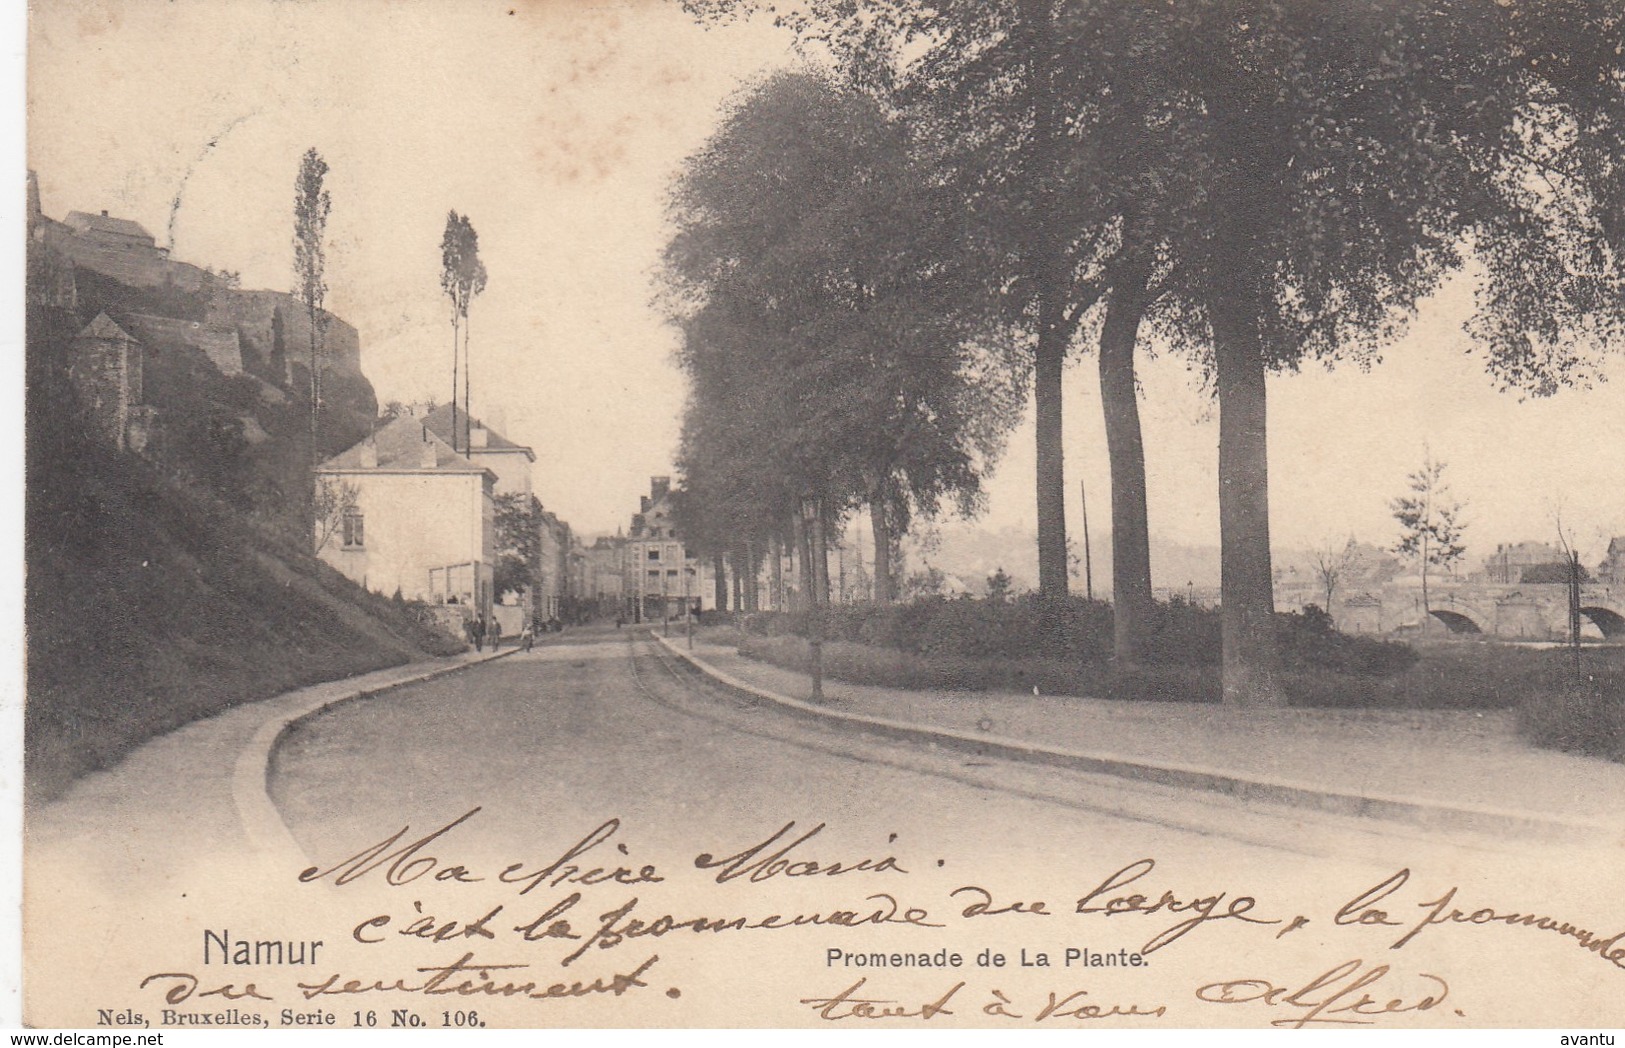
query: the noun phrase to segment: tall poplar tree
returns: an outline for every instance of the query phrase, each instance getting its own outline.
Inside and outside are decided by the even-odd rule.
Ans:
[[[452,307],[453,353],[453,381],[451,407],[453,451],[458,439],[457,403],[460,358],[464,409],[463,432],[464,454],[469,454],[467,431],[469,427],[469,315],[472,302],[486,287],[487,272],[479,256],[478,237],[468,217],[453,210],[448,215],[441,246],[442,258],[441,286]]]
[[[294,212],[295,222],[293,242],[294,252],[295,293],[304,305],[308,321],[309,339],[311,465],[313,471],[321,462],[320,431],[322,353],[324,305],[327,288],[325,277],[325,232],[331,204],[329,193],[324,184],[329,167],[313,146],[303,156],[296,179]]]

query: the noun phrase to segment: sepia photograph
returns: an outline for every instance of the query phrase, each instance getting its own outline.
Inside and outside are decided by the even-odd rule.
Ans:
[[[884,1029],[1562,1031],[1565,1044],[1612,1044],[1625,1018],[1625,20],[1617,0],[30,0],[27,10],[23,309],[21,1025],[115,1035],[142,1046],[173,1030]]]

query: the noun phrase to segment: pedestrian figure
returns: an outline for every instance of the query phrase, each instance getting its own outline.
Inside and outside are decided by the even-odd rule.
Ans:
[[[502,633],[500,621],[493,616],[488,625],[488,638],[492,652],[499,650]]]
[[[534,632],[533,625],[527,621],[520,635],[520,643],[523,651],[528,653],[532,650],[534,639]]]
[[[483,651],[484,644],[486,633],[486,627],[482,616],[476,615],[472,621],[473,640],[477,651]]]

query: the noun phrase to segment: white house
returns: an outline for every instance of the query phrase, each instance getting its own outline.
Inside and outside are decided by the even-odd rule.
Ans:
[[[527,496],[533,495],[531,467],[537,459],[531,448],[514,443],[476,417],[471,420],[467,414],[448,405],[441,405],[420,418],[431,432],[453,446],[457,452],[477,465],[490,469],[496,477],[495,493],[499,495],[520,494]],[[455,413],[455,435],[452,427]]]
[[[492,470],[457,453],[421,419],[405,415],[388,423],[369,439],[324,462],[316,471],[317,496],[331,509],[316,525],[315,543],[318,555],[357,583],[373,591],[436,603],[471,606],[486,614],[491,610],[494,550],[493,497],[497,477]]]

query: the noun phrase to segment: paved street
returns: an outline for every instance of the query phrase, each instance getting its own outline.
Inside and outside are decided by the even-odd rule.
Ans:
[[[479,666],[405,667],[244,707],[161,738],[29,817],[30,1014],[51,1025],[88,1025],[122,1009],[154,1024],[185,1025],[193,1012],[280,1027],[319,1022],[446,1025],[555,1026],[846,1024],[1259,1026],[1309,1017],[1411,1026],[1618,1026],[1621,1021],[1619,934],[1618,845],[1439,835],[1406,826],[1259,804],[875,736],[744,700],[683,670],[640,631],[579,631]],[[1346,1010],[1367,997],[1404,1009],[1386,1016]]]
[[[1427,927],[1396,953],[1388,948],[1452,887],[1472,909],[1549,913],[1610,935],[1625,925],[1617,904],[1617,864],[1608,850],[1429,835],[1421,830],[1234,802],[1223,798],[916,747],[806,723],[740,700],[678,673],[656,647],[630,629],[574,633],[490,665],[337,708],[300,726],[283,742],[274,765],[271,795],[311,862],[327,870],[409,825],[392,848],[475,812],[420,853],[480,869],[543,865],[615,818],[581,866],[655,863],[665,877],[659,886],[594,885],[571,916],[600,915],[628,897],[660,900],[660,913],[753,913],[854,904],[880,890],[946,918],[944,930],[782,930],[715,944],[686,935],[658,943],[668,976],[712,987],[684,998],[684,1022],[729,1024],[730,1013],[714,972],[750,969],[753,994],[783,985],[781,1021],[819,1018],[797,1002],[815,991],[839,991],[866,972],[827,964],[826,947],[874,949],[879,942],[970,950],[1047,952],[1059,967],[1064,948],[1135,950],[1188,918],[1194,899],[1256,897],[1256,909],[1193,927],[1156,954],[1157,990],[1177,997],[1181,1025],[1254,1025],[1261,1016],[1241,1006],[1191,1006],[1188,981],[1214,976],[1262,978],[1273,957],[1304,979],[1355,957],[1409,972],[1462,972],[1449,1008],[1407,1013],[1402,1024],[1526,1022],[1536,1012],[1545,1026],[1598,1021],[1601,1000],[1618,1015],[1620,970],[1556,932],[1504,925]],[[786,857],[848,864],[890,857],[907,872],[862,870],[833,877],[730,878],[719,888],[696,859],[737,855],[793,822],[795,827],[737,865],[744,867],[823,825]],[[1145,895],[1124,913],[1074,915],[1078,901],[1115,874],[1118,887],[1097,899]],[[959,914],[983,895],[990,911],[1046,899],[1049,913]],[[1336,911],[1396,874],[1406,881],[1373,905]],[[1010,972],[1004,982],[1041,996],[1047,985],[1037,967]],[[570,888],[548,881],[532,896],[542,905]]]

